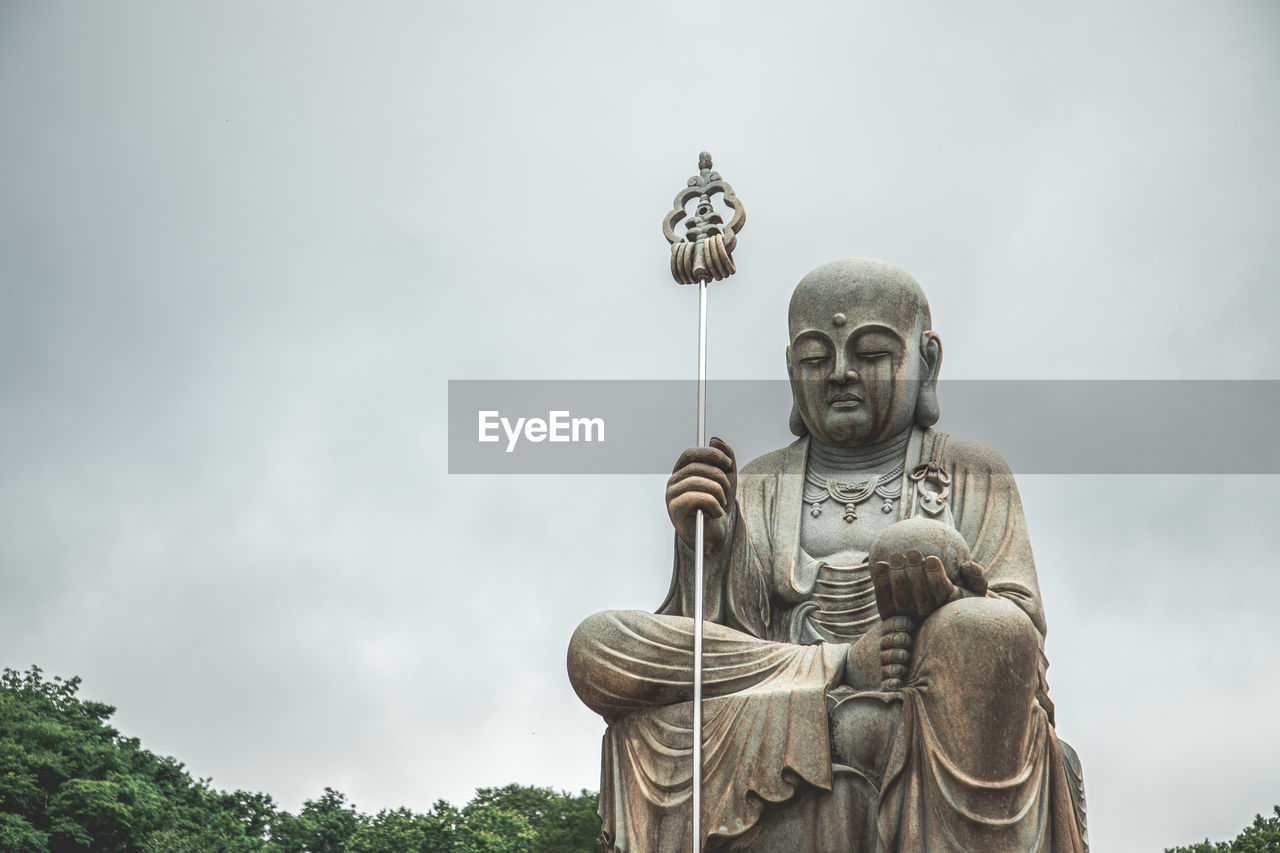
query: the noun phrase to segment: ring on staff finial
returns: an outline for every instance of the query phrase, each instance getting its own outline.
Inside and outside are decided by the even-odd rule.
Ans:
[[[699,154],[699,175],[689,178],[687,185],[675,198],[673,208],[663,219],[663,233],[671,245],[671,271],[676,283],[691,284],[712,279],[722,280],[737,271],[732,258],[738,235],[745,225],[745,209],[731,187],[713,168],[711,155],[704,151]],[[734,211],[728,226],[712,204],[712,196],[722,193],[724,204]],[[698,199],[694,213],[685,224],[683,236],[677,236],[675,226],[687,216],[686,205],[694,199]]]

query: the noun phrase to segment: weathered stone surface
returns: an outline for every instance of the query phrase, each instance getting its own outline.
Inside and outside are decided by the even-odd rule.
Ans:
[[[657,612],[611,611],[587,618],[570,640],[569,677],[582,700],[606,719],[600,812],[613,849],[625,852],[690,850],[691,700],[694,516],[706,512],[703,843],[707,850],[866,851],[1086,851],[1079,760],[1056,738],[1045,679],[1044,614],[1022,509],[1013,477],[997,452],[931,429],[940,416],[936,388],[943,350],[922,289],[906,272],[881,260],[849,259],[821,266],[800,281],[790,304],[787,360],[795,401],[790,423],[798,441],[738,469],[731,447],[720,439],[682,453],[667,487],[667,507],[677,534],[672,588]]]

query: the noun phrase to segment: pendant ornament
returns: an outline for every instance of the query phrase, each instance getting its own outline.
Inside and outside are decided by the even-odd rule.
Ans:
[[[919,465],[908,474],[908,478],[916,485],[916,492],[919,497],[921,508],[932,517],[940,515],[946,507],[950,496],[950,488],[952,481],[950,474],[942,469],[940,463],[932,461]]]

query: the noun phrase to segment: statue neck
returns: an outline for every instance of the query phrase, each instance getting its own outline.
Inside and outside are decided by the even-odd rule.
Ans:
[[[873,444],[850,447],[827,445],[811,435],[810,440],[808,462],[809,466],[828,471],[855,471],[868,470],[902,461],[904,457],[911,432],[910,427],[898,435]]]

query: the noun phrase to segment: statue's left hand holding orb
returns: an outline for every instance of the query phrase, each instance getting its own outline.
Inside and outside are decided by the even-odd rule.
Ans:
[[[692,549],[696,541],[696,515],[698,510],[704,511],[704,552],[709,555],[717,552],[729,538],[732,510],[736,496],[737,476],[736,461],[731,447],[720,438],[712,438],[709,446],[689,448],[680,455],[666,488],[666,502],[669,515],[679,537]]]
[[[948,566],[936,555],[923,556],[920,551],[912,549],[902,553],[894,553],[886,560],[872,562],[872,577],[881,618],[887,620],[895,616],[907,616],[921,622],[939,608],[960,598],[987,595],[988,583],[982,565],[968,559],[956,566]]]

